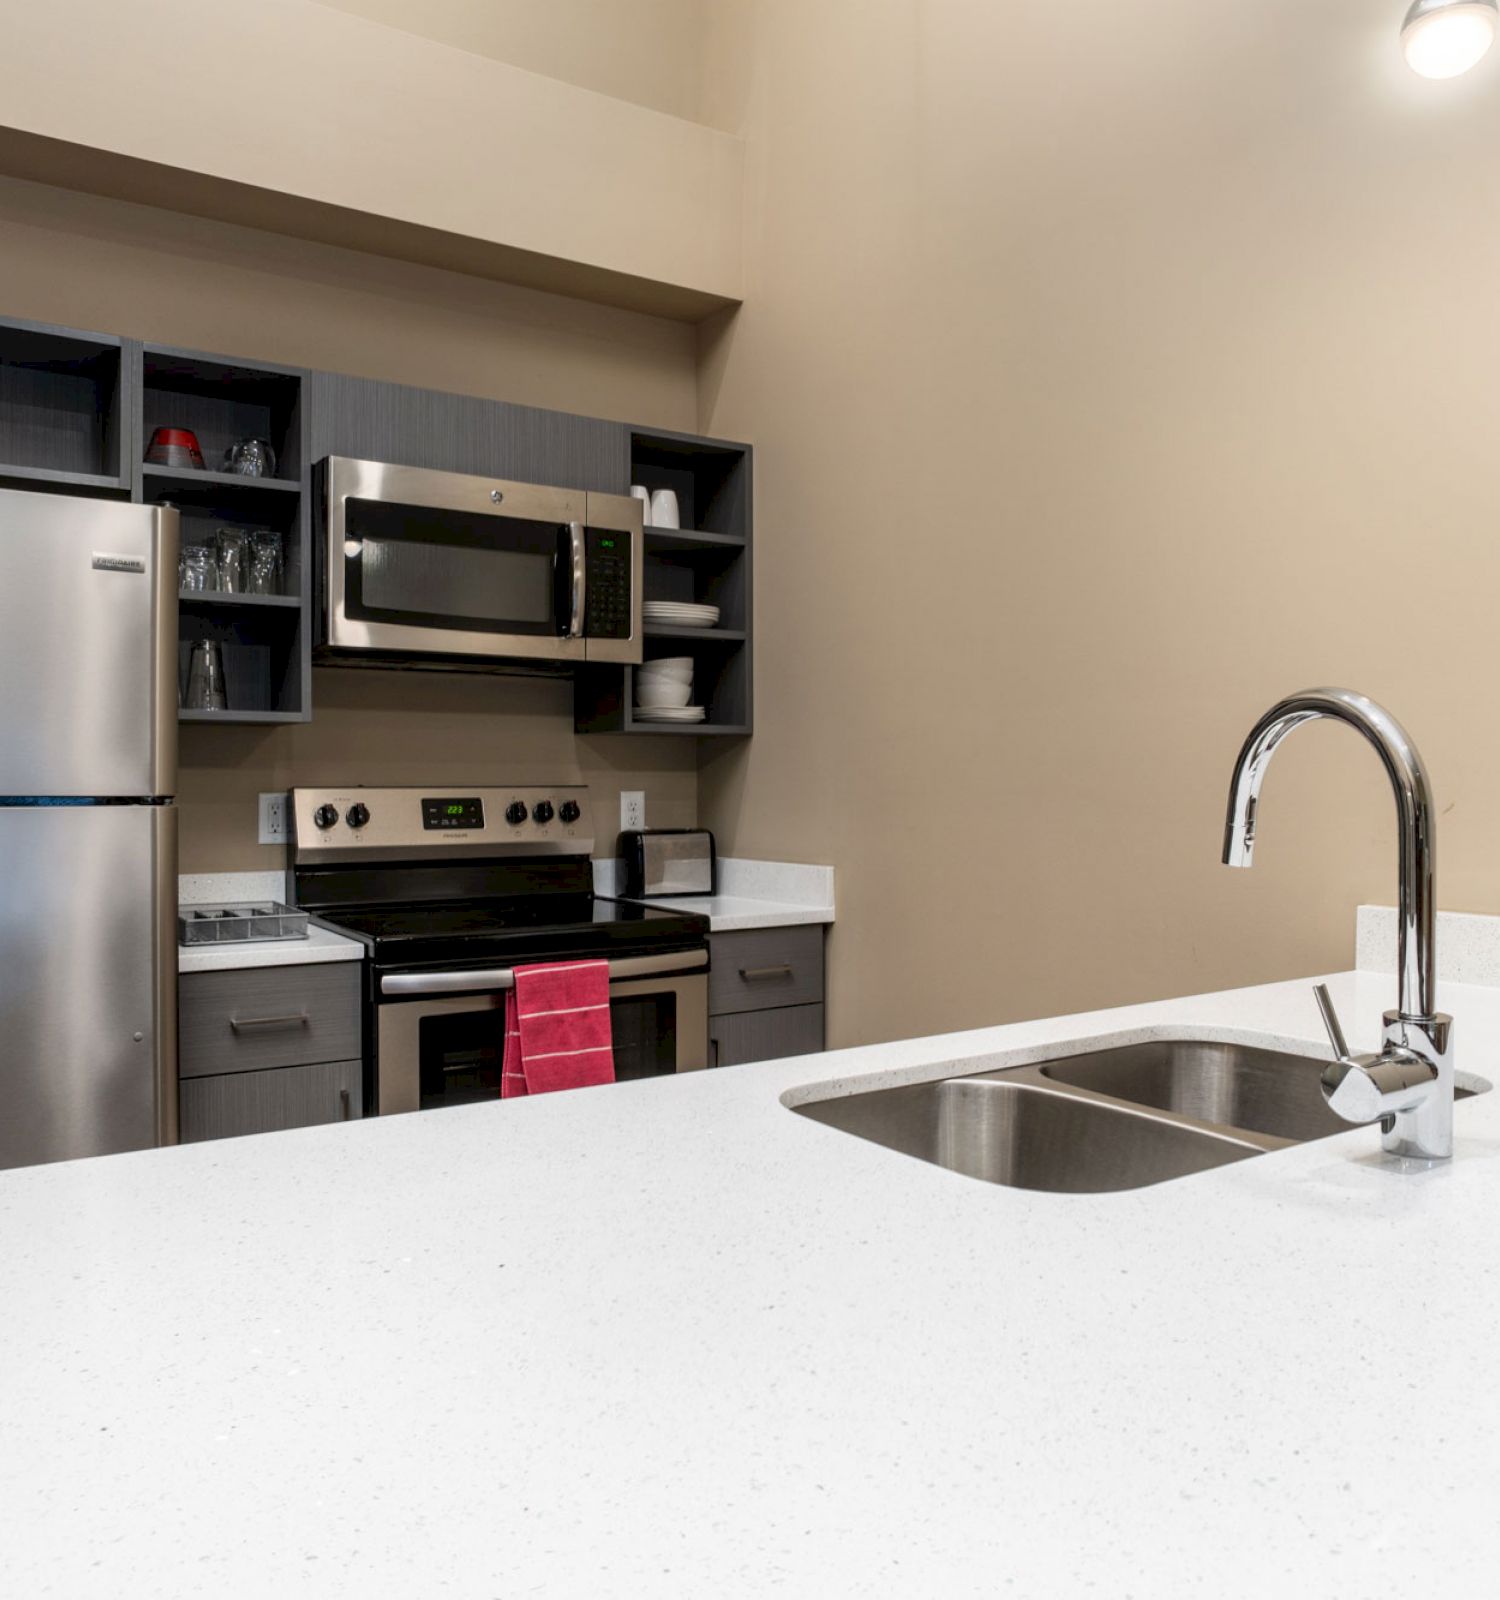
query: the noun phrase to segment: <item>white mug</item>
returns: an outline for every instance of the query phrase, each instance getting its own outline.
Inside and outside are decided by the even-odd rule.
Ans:
[[[680,514],[678,501],[675,491],[668,489],[658,489],[651,494],[649,524],[659,528],[678,528],[680,524]]]
[[[631,484],[629,490],[630,496],[643,502],[648,513],[651,496],[649,489],[645,486],[640,484]]]

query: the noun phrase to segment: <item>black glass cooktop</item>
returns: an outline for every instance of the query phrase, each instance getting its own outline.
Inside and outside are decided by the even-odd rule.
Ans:
[[[319,908],[319,921],[358,936],[371,946],[374,961],[381,967],[518,962],[564,956],[583,958],[686,948],[703,942],[708,929],[707,917],[636,903],[560,895],[534,895],[511,899]]]

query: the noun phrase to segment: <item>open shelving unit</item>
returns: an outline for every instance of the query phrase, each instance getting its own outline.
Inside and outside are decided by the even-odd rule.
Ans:
[[[133,346],[114,335],[86,333],[35,322],[0,320],[0,485],[43,492],[129,493],[131,448],[128,426],[132,412]]]
[[[279,532],[285,557],[284,593],[270,596],[190,591],[179,595],[177,628],[182,689],[193,642],[210,638],[222,647],[229,707],[224,712],[179,712],[183,723],[262,724],[310,720],[314,590],[312,469],[313,452],[366,454],[373,459],[424,462],[618,494],[631,482],[676,493],[682,527],[645,527],[643,541],[644,598],[715,604],[721,624],[710,630],[651,624],[645,628],[644,660],[689,654],[694,662],[694,700],[709,711],[702,724],[657,723],[634,715],[635,667],[585,666],[574,675],[577,731],[746,737],[752,730],[752,450],[740,443],[431,392],[17,319],[0,319],[0,488],[124,499],[178,509],[184,545],[207,543],[221,527]],[[156,427],[191,429],[205,456],[202,470],[158,466],[143,459]],[[248,436],[267,438],[278,457],[274,477],[245,477],[221,470],[227,445]],[[455,437],[465,445],[459,461],[451,460]]]
[[[271,596],[213,592],[180,594],[178,628],[180,688],[185,691],[190,651],[196,641],[207,638],[221,645],[228,709],[222,712],[180,711],[181,722],[238,724],[306,721],[311,715],[309,604],[311,583],[309,479],[305,373],[295,369],[146,344],[139,349],[140,430],[131,483],[132,497],[145,504],[172,504],[179,512],[183,545],[210,543],[219,528],[272,529],[281,535],[284,554],[284,593]],[[199,440],[205,469],[157,466],[142,459],[156,427],[189,428]],[[275,477],[246,477],[219,470],[228,445],[247,436],[268,439],[276,456]]]
[[[690,724],[657,722],[637,717],[634,710],[635,668],[590,667],[577,674],[574,724],[579,731],[706,736],[747,736],[752,730],[752,450],[747,444],[668,432],[629,431],[630,481],[651,490],[670,489],[677,495],[681,528],[644,528],[643,599],[706,603],[720,607],[720,623],[713,630],[651,623],[645,625],[644,660],[689,654],[694,660],[694,702],[709,707],[706,721]]]

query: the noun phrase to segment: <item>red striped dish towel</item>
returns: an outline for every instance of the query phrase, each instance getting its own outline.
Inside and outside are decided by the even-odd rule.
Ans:
[[[608,988],[608,962],[592,961],[516,967],[513,988],[506,993],[501,1095],[502,1099],[615,1081]]]

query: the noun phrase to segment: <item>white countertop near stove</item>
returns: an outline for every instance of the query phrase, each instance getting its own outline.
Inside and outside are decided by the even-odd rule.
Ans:
[[[1082,1197],[1008,1190],[949,1173],[793,1115],[781,1098],[920,1080],[1037,1059],[1087,1044],[1181,1033],[1325,1050],[1307,980],[666,1079],[0,1173],[1,1504],[0,1592],[97,1600],[152,1596],[453,1597],[1030,1596],[1487,1597],[1500,1570],[1500,1375],[1492,1358],[1500,1315],[1500,1093],[1459,1104],[1457,1159],[1421,1174],[1387,1166],[1369,1127],[1144,1190]],[[1500,1078],[1500,990],[1445,984],[1461,1069]],[[1328,979],[1355,1048],[1373,1046],[1392,978],[1347,972]]]
[[[305,939],[251,941],[178,947],[178,970],[180,975],[197,972],[360,961],[366,950],[358,941],[319,927],[311,927]]]
[[[178,946],[178,974],[197,972],[355,961],[363,960],[365,949],[357,940],[314,926],[305,939],[236,942],[224,944]],[[286,891],[284,872],[180,875],[179,879],[179,906],[284,900]]]
[[[833,867],[721,857],[717,864],[717,893],[712,896],[648,897],[642,903],[708,916],[712,932],[809,924],[832,924],[835,920]],[[623,873],[623,862],[595,862],[595,893],[615,896]]]

